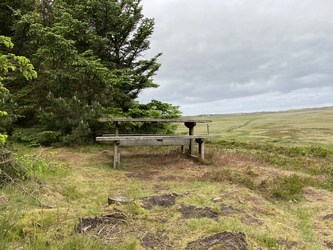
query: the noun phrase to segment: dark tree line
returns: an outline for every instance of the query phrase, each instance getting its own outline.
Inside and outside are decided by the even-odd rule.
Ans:
[[[139,94],[145,89],[158,87],[153,78],[160,66],[157,61],[159,54],[149,59],[143,57],[145,51],[149,50],[149,40],[154,28],[154,20],[143,16],[142,11],[141,0],[3,0],[0,4],[0,35],[10,38],[15,45],[12,49],[4,46],[0,48],[2,54],[10,53],[29,58],[39,77],[29,81],[23,76],[15,71],[9,70],[2,82],[3,86],[9,90],[10,98],[3,99],[0,103],[0,110],[5,110],[7,115],[0,121],[0,127],[6,128],[9,133],[15,133],[16,127],[33,128],[35,140],[39,143],[47,143],[58,142],[67,143],[92,141],[95,135],[101,133],[105,128],[97,120],[100,116],[115,117],[160,117],[173,118],[182,115],[177,107],[155,100],[147,104],[138,104],[137,99]],[[160,127],[148,128],[170,133],[174,128],[169,125],[160,125]],[[135,128],[129,125],[128,131]]]

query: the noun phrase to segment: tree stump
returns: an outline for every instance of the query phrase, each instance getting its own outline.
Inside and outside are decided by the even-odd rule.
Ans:
[[[115,204],[120,205],[118,204],[125,203],[130,203],[134,201],[135,200],[130,198],[119,196],[109,196],[108,199],[108,205]]]

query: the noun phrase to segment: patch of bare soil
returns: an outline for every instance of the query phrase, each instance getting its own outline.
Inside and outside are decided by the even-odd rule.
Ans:
[[[224,231],[226,232],[221,232],[210,236],[205,238],[199,239],[195,241],[189,243],[185,249],[188,250],[207,249],[240,250],[247,250],[246,234],[242,233],[236,233],[228,232]]]
[[[146,197],[139,199],[143,202],[142,207],[146,209],[151,209],[155,206],[168,207],[174,206],[176,202],[176,198],[177,194],[173,194],[173,193],[171,194],[165,194],[158,196],[154,196]]]
[[[323,218],[323,220],[333,220],[333,214],[327,214],[329,215],[325,215]]]
[[[328,248],[329,249],[333,249],[333,242],[327,242],[327,240],[324,244],[324,246]]]
[[[244,213],[243,212],[243,211],[236,209],[231,206],[223,205],[221,208],[221,215],[226,216],[232,214]]]
[[[116,237],[122,233],[122,228],[128,225],[126,218],[126,214],[125,214],[118,210],[114,209],[112,213],[105,215],[97,217],[91,218],[81,218],[79,223],[76,228],[79,233],[83,233],[92,236],[108,240]]]
[[[245,224],[247,225],[258,226],[262,226],[264,223],[258,219],[251,215],[247,214],[243,216],[240,221]]]
[[[217,219],[219,215],[220,214],[214,211],[210,208],[209,207],[201,208],[193,206],[188,206],[182,205],[179,211],[185,219],[192,218],[200,218],[205,217],[215,219]]]
[[[141,245],[146,249],[163,249],[168,250],[175,249],[172,243],[168,237],[168,232],[164,230],[158,230],[155,234],[150,232],[145,233],[145,234],[141,239]]]

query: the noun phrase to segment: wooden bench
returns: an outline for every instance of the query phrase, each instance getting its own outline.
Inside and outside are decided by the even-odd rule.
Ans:
[[[198,158],[204,161],[204,140],[207,139],[217,138],[221,136],[217,135],[143,135],[145,136],[139,135],[117,135],[119,136],[113,135],[105,135],[96,138],[96,141],[101,142],[109,142],[113,143],[114,147],[114,168],[120,167],[120,161],[119,146],[174,146],[178,145],[182,146],[181,149],[182,153],[185,153],[184,146],[191,146],[191,140],[194,140],[198,145]],[[194,156],[193,153],[189,155]]]
[[[204,140],[207,139],[217,138],[221,136],[217,135],[194,135],[194,128],[197,122],[212,122],[209,120],[200,120],[178,119],[157,119],[135,118],[101,118],[100,121],[105,122],[114,122],[116,126],[116,134],[105,134],[99,137],[96,137],[96,141],[100,142],[104,142],[113,143],[114,147],[114,158],[113,164],[114,168],[118,168],[120,165],[120,161],[119,146],[171,146],[180,145],[182,153],[185,153],[185,146],[189,146],[189,155],[194,156],[193,146],[195,141],[198,145],[198,155],[197,157],[203,160],[204,158]],[[189,135],[173,135],[139,134],[129,135],[123,134],[119,134],[120,124],[122,122],[151,122],[155,123],[162,122],[179,122],[184,124],[189,130]]]

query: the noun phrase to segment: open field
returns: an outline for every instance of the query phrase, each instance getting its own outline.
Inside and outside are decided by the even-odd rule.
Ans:
[[[283,249],[333,249],[333,141],[333,108],[298,110],[285,112],[205,116],[213,121],[209,128],[210,133],[223,135],[221,139],[215,139],[206,144],[206,159],[203,163],[179,153],[179,147],[135,147],[121,148],[122,167],[119,171],[112,168],[112,145],[100,145],[72,148],[27,148],[21,145],[15,145],[15,150],[29,154],[25,161],[31,165],[37,166],[29,179],[0,189],[0,249]],[[116,202],[108,204],[109,196],[126,197],[135,201],[127,203]],[[197,124],[196,133],[207,134],[207,125]],[[179,133],[187,131],[179,126]]]
[[[214,115],[200,116],[200,118],[209,119],[213,121],[209,126],[209,132],[213,134],[221,134],[224,139],[234,139],[243,141],[250,140],[259,140],[263,142],[270,142],[288,145],[310,144],[314,145],[318,143],[322,145],[333,146],[333,107],[327,108],[307,109],[278,112],[253,113],[247,114]],[[197,124],[195,132],[205,134],[207,133],[207,124]],[[179,132],[186,132],[186,128],[179,127]]]

